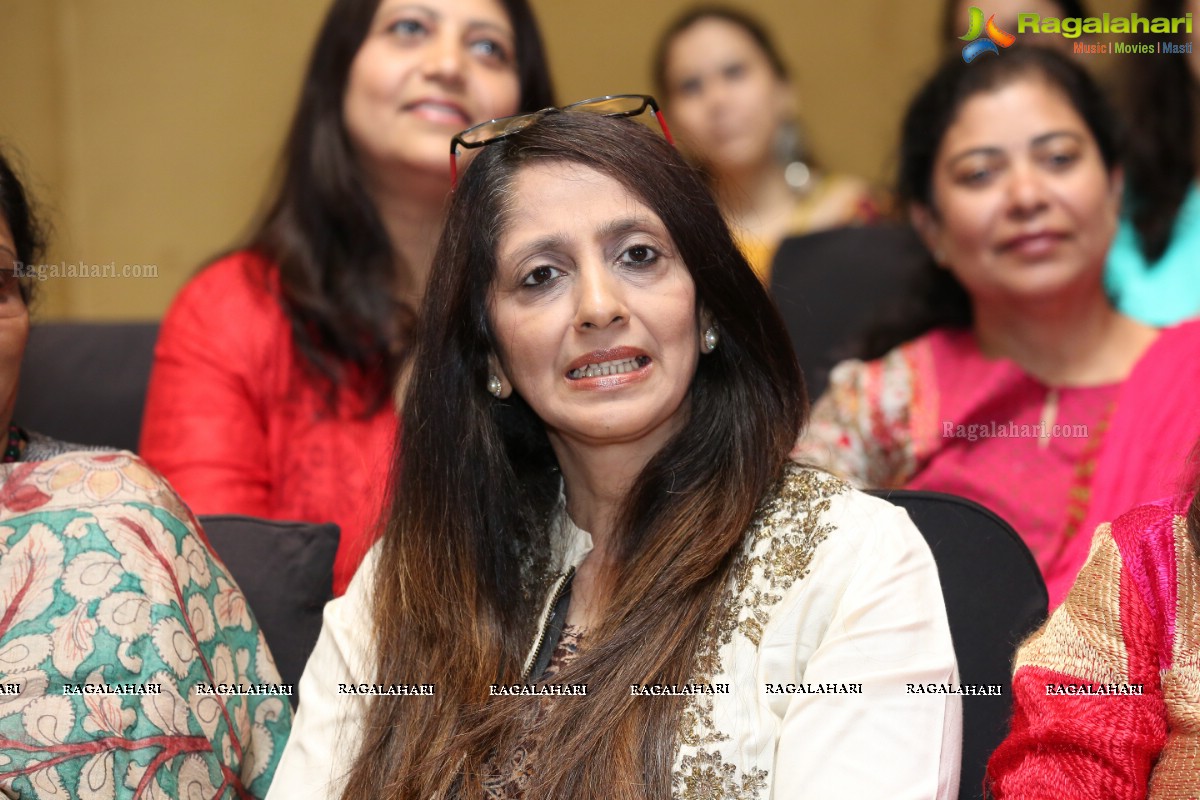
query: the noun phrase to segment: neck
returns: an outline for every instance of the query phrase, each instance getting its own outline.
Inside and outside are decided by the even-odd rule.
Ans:
[[[1098,283],[1091,292],[1071,297],[1060,297],[1040,302],[1023,299],[1001,304],[974,303],[974,332],[981,350],[988,358],[1010,358],[1026,372],[1049,386],[1089,386],[1120,382],[1126,378],[1138,360],[1157,335],[1157,331],[1118,313],[1109,303]]]
[[[448,189],[448,177],[433,175],[406,175],[402,178],[381,178],[369,185],[368,190],[379,212],[390,241],[397,264],[403,265],[396,277],[397,298],[414,308],[419,308],[427,284],[430,268],[443,225]]]
[[[580,444],[552,434],[551,442],[562,472],[568,513],[577,526],[591,533],[593,541],[593,556],[603,563],[611,549],[618,516],[636,479],[662,444],[657,437],[643,437],[635,442],[600,445]]]

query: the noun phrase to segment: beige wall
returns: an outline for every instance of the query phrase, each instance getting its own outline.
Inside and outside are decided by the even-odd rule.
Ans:
[[[319,0],[0,0],[0,136],[25,155],[26,168],[57,230],[46,262],[154,266],[159,277],[51,279],[41,282],[38,319],[157,319],[190,273],[210,255],[237,240],[260,205],[294,101],[306,52],[326,3]]]
[[[159,276],[44,280],[39,318],[96,319],[157,319],[190,273],[209,256],[237,241],[260,206],[297,92],[300,72],[327,0],[0,0],[0,136],[23,153],[27,171],[57,230],[47,262],[155,266]],[[900,4],[886,0],[763,0],[734,3],[765,18],[795,71],[805,119],[817,153],[829,167],[883,180],[891,171],[895,127],[907,96],[937,57],[938,2]],[[588,0],[532,0],[544,27],[561,100],[568,101],[605,93],[649,90],[648,59],[657,32],[688,3],[683,0]],[[1125,12],[1132,0],[1109,0],[1104,10]]]

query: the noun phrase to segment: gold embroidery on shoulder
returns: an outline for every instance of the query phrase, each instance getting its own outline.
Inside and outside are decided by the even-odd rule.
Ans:
[[[681,762],[681,768],[673,774],[673,795],[684,800],[754,800],[766,786],[768,773],[764,770],[752,770],[738,778],[736,765],[724,763],[719,753],[700,750],[693,756],[685,756]]]
[[[1172,521],[1177,582],[1177,603],[1175,613],[1175,632],[1171,655],[1171,667],[1160,675],[1169,731],[1194,732],[1200,724],[1200,717],[1196,710],[1196,698],[1200,696],[1200,564],[1188,534],[1186,516],[1176,514]],[[1200,748],[1194,737],[1186,734],[1172,738],[1171,743],[1163,752],[1155,766],[1149,796],[1170,795],[1172,790],[1181,795],[1195,795],[1200,786],[1200,772],[1195,769]]]
[[[695,663],[693,683],[708,684],[722,672],[721,648],[730,643],[738,631],[758,647],[772,610],[790,586],[807,575],[816,548],[833,528],[823,521],[833,497],[848,490],[848,484],[826,473],[789,463],[778,489],[758,512],[748,532],[724,599],[708,620]],[[674,775],[677,788],[682,780],[687,789],[679,798],[754,798],[768,773],[759,769],[742,777],[740,793],[707,793],[710,786],[735,786],[736,766],[723,764],[719,754],[698,750],[695,756],[683,756]],[[698,748],[728,740],[729,736],[718,730],[713,720],[715,698],[711,695],[691,695],[685,703],[678,733],[681,748]]]
[[[1123,684],[1129,681],[1128,654],[1122,632],[1120,599],[1122,564],[1121,553],[1112,535],[1110,523],[1105,523],[1096,530],[1088,559],[1074,582],[1065,601],[1038,630],[1023,643],[1016,655],[1017,667],[1031,666],[1069,675],[1082,681],[1103,684]]]

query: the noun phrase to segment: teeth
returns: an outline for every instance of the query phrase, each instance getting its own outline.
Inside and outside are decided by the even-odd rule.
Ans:
[[[641,357],[615,361],[610,361],[587,365],[578,369],[568,372],[568,378],[577,379],[587,377],[596,377],[627,373],[638,369]]]

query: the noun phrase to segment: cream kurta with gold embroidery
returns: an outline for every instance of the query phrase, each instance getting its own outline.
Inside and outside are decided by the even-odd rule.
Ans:
[[[687,695],[680,726],[672,794],[682,800],[952,798],[957,795],[961,739],[961,706],[957,696],[909,691],[909,684],[945,684],[957,682],[955,660],[936,568],[924,541],[903,510],[858,492],[821,472],[791,465],[776,497],[770,498],[748,533],[724,603],[711,621],[691,685],[710,686],[714,691]],[[362,567],[345,596],[327,606],[324,629],[300,685],[302,703],[269,798],[322,798],[340,795],[343,775],[357,749],[357,731],[366,715],[368,697],[337,694],[337,683],[371,682],[367,585],[374,558]],[[564,518],[561,569],[580,563],[590,547],[590,537]]]

